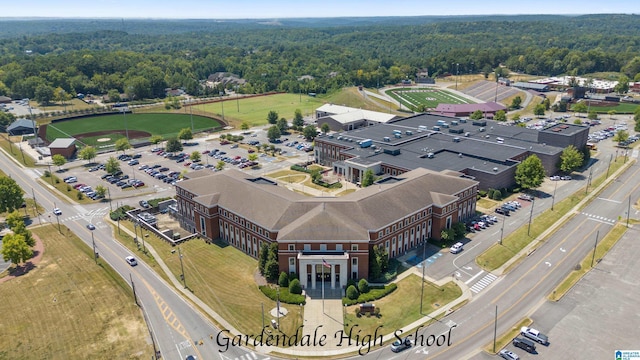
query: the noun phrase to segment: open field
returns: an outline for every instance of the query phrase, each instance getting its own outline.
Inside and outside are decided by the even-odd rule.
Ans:
[[[428,109],[432,109],[436,108],[438,104],[462,104],[473,103],[465,98],[454,94],[448,91],[434,88],[394,88],[386,91],[386,94],[398,101],[405,107],[415,111],[421,111],[421,108]]]
[[[29,105],[35,109],[38,109],[44,111],[63,111],[65,110],[70,111],[77,110],[94,108],[98,108],[99,106],[95,104],[89,104],[77,98],[75,98],[66,101],[64,105],[62,102],[53,102],[49,104],[45,105],[41,105],[36,101],[29,101]]]
[[[589,111],[593,111],[600,114],[607,114],[609,110],[614,110],[618,114],[632,114],[637,109],[639,105],[630,103],[619,103],[615,105],[602,105],[595,103],[597,102],[592,102],[589,108]],[[589,102],[587,100],[587,105]]]
[[[416,275],[411,275],[397,283],[397,290],[383,298],[376,300],[375,304],[380,310],[381,317],[379,318],[373,316],[369,317],[363,316],[359,318],[354,314],[359,305],[348,306],[346,309],[345,332],[355,325],[358,325],[360,337],[374,334],[377,327],[383,324],[382,333],[392,333],[395,329],[399,329],[444,306],[462,295],[461,289],[454,282],[448,282],[443,287],[438,287],[431,283],[425,281],[423,303],[423,311],[420,315],[420,296],[422,279]]]
[[[153,354],[153,349],[148,337],[148,331],[140,311],[133,301],[132,293],[126,282],[109,267],[99,260],[99,265],[95,265],[91,249],[65,227],[62,235],[51,225],[33,229],[33,233],[44,242],[45,250],[41,261],[25,275],[4,282],[0,287],[0,298],[7,300],[0,302],[1,323],[0,359],[81,359],[149,359]]]
[[[133,113],[124,115],[116,114],[86,117],[79,119],[58,122],[49,124],[47,128],[47,140],[52,141],[57,138],[75,136],[80,135],[81,141],[88,145],[95,146],[104,146],[110,144],[123,137],[129,132],[129,138],[134,138],[140,136],[147,137],[151,135],[159,135],[165,138],[176,136],[181,129],[191,127],[191,119],[193,119],[194,132],[220,128],[221,124],[213,119],[196,115],[164,113],[156,114],[151,113],[137,114]],[[110,138],[110,141],[98,142],[99,138]]]
[[[313,114],[316,108],[320,107],[326,102],[318,97],[311,97],[307,95],[291,94],[275,94],[273,95],[261,96],[249,98],[240,98],[226,97],[225,101],[221,101],[193,106],[194,110],[198,110],[206,113],[215,114],[216,117],[223,117],[232,126],[239,128],[241,123],[246,122],[251,126],[267,125],[267,116],[270,111],[276,111],[281,119],[283,117],[289,120],[293,119],[294,115],[296,109],[300,109],[305,117]]]

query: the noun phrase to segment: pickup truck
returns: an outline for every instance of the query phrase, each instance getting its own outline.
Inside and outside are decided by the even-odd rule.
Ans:
[[[548,337],[537,330],[532,328],[526,327],[522,327],[521,330],[521,334],[526,337],[539,343],[544,345],[548,345]]]

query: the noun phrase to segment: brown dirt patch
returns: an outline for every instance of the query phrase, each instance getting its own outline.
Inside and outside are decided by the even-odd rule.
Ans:
[[[133,130],[128,130],[128,132],[124,130],[110,130],[108,131],[102,131],[90,132],[79,134],[74,135],[74,138],[81,140],[81,139],[91,137],[106,136],[116,134],[118,134],[124,137],[128,136],[129,139],[144,138],[149,137],[153,134],[143,131]]]

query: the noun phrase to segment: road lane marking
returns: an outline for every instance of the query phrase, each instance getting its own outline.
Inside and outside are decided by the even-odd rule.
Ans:
[[[468,284],[474,280],[483,273],[484,273],[484,270],[481,270],[471,278],[464,283],[467,284]]]
[[[596,199],[600,200],[607,201],[619,204],[622,202],[620,201],[618,201],[610,199],[599,197]]]

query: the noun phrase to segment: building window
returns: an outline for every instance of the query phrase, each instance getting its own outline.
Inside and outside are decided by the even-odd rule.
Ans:
[[[354,251],[358,251],[358,245],[356,244],[352,244],[351,246],[351,250]]]
[[[204,218],[200,217],[201,235],[202,233],[205,237],[206,235],[206,228]]]
[[[383,235],[383,232],[381,231],[378,232],[378,236],[380,239]]]
[[[451,228],[452,218],[453,217],[449,216],[446,219],[446,228],[449,229]]]
[[[304,251],[310,251],[311,249],[311,245],[309,244],[304,244]]]
[[[327,244],[320,244],[320,251],[327,251]]]
[[[295,244],[288,244],[288,250],[291,251],[295,251]]]
[[[335,250],[337,251],[341,251],[343,250],[342,248],[342,244],[336,244],[336,246]]]
[[[295,266],[295,257],[290,257],[289,260],[289,265],[291,266]]]

